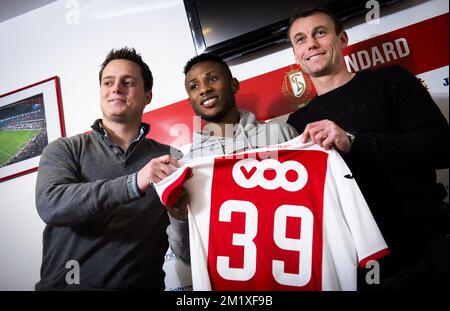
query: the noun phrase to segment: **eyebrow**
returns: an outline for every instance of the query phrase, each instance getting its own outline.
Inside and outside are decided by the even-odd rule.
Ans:
[[[207,72],[202,76],[207,76],[213,73],[216,73],[216,71],[212,70]],[[197,80],[196,76],[195,78],[192,79],[186,82],[190,83]]]
[[[315,26],[312,30],[312,34],[313,33],[321,29],[328,29],[328,27],[324,25],[317,25],[319,26]],[[294,39],[302,35],[306,35],[305,34],[304,32],[300,32],[296,33],[293,37]]]
[[[314,32],[320,29],[328,29],[328,27],[324,25],[319,25],[313,28],[313,32]]]
[[[119,78],[123,78],[128,79],[126,78],[131,78],[135,80],[137,80],[137,78],[131,75],[125,75],[123,76],[119,76]],[[118,77],[114,75],[108,75],[110,76],[106,76],[102,78],[102,81],[106,79],[110,79],[114,78],[114,79]]]

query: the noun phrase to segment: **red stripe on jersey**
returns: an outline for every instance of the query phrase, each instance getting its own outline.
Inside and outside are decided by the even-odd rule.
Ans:
[[[328,154],[320,151],[305,151],[291,152],[287,150],[279,150],[277,159],[265,159],[263,152],[246,155],[252,159],[246,167],[241,165],[245,160],[227,157],[215,159],[212,183],[208,255],[208,267],[212,290],[322,290],[323,208],[324,187],[327,169]],[[300,189],[288,188],[287,184],[292,183],[294,188],[301,184],[301,180],[307,181]],[[241,175],[238,183],[235,174]]]
[[[186,167],[185,169],[178,178],[165,189],[161,197],[161,200],[164,205],[169,206],[173,206],[178,200],[181,193],[184,182],[192,176],[192,170],[190,167]]]
[[[365,267],[367,263],[368,262],[372,260],[376,260],[375,261],[384,257],[390,254],[390,252],[388,248],[386,248],[373,254],[361,260],[358,267],[360,269],[366,268]]]

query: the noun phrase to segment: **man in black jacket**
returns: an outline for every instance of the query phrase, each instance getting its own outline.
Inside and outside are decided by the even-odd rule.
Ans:
[[[170,147],[145,137],[149,131],[149,125],[141,123],[144,107],[151,102],[153,79],[151,71],[134,49],[125,48],[111,51],[102,65],[99,75],[100,83],[100,99],[103,118],[95,121],[92,132],[67,138],[60,138],[46,147],[41,157],[36,188],[36,202],[38,213],[46,224],[43,236],[43,260],[41,270],[41,279],[36,285],[36,290],[111,290],[164,289],[164,272],[162,268],[165,254],[169,245],[166,230],[169,220],[166,212],[151,184],[164,178],[171,173],[171,166],[178,166],[177,161],[170,154]]]
[[[449,130],[447,122],[427,91],[413,75],[399,66],[389,66],[374,70],[354,73],[348,71],[344,61],[342,49],[347,46],[348,38],[340,22],[326,10],[315,9],[298,13],[292,17],[288,35],[292,45],[296,62],[311,78],[318,95],[305,107],[290,115],[287,122],[296,128],[299,133],[303,133],[303,142],[309,139],[325,148],[334,147],[342,154],[360,187],[391,251],[391,255],[380,262],[381,281],[380,289],[438,289],[449,285],[448,265],[448,206],[442,202],[447,193],[443,185],[436,182],[435,169],[449,168]]]

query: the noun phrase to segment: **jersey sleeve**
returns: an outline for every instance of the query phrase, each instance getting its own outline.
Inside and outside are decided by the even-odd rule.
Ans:
[[[329,154],[329,165],[331,176],[335,182],[343,214],[352,236],[356,250],[359,264],[359,268],[365,267],[366,263],[371,260],[377,260],[389,254],[389,249],[361,192],[350,170],[337,151],[332,150]]]
[[[182,190],[184,184],[192,175],[192,168],[188,166],[182,166],[176,170],[170,175],[166,178],[158,183],[154,184],[155,189],[162,203],[167,206],[173,206],[178,200]]]

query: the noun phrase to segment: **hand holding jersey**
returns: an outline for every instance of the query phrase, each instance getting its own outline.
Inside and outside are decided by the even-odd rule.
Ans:
[[[330,149],[332,146],[340,151],[344,153],[349,153],[352,145],[353,139],[350,134],[337,125],[333,121],[327,120],[322,120],[315,122],[309,123],[305,128],[302,135],[302,142],[305,143],[310,139],[314,143],[320,146],[325,149]]]
[[[189,193],[187,191],[184,187],[181,187],[181,192],[177,201],[177,202],[171,205],[165,205],[166,208],[170,216],[175,219],[181,221],[187,221],[188,217],[188,206],[190,199]]]
[[[137,177],[137,185],[141,193],[145,192],[145,190],[153,184],[161,181],[173,173],[175,169],[179,167],[178,161],[172,155],[165,155],[154,159],[153,159],[138,172]],[[165,206],[170,216],[178,220],[182,221],[187,219],[187,205],[189,201],[189,196],[185,189],[183,188],[177,201],[171,206]]]
[[[178,161],[170,155],[165,155],[153,159],[139,171],[137,175],[137,184],[140,191],[144,192],[151,184],[156,183],[162,180],[168,176],[173,172],[175,168],[179,167]]]

